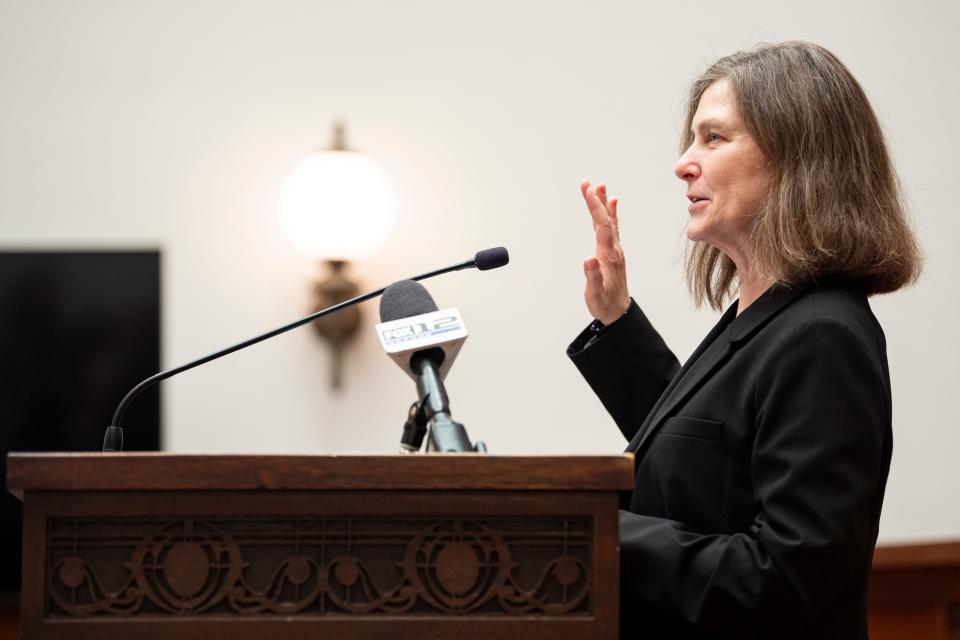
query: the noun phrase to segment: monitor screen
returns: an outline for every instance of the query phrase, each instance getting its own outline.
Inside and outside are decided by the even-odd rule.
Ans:
[[[0,470],[6,478],[6,454],[11,451],[100,451],[105,430],[119,401],[134,385],[160,370],[160,255],[158,251],[44,251],[0,250],[0,454]],[[19,501],[4,490],[0,503],[0,591],[18,590],[20,582],[21,510]],[[139,396],[124,416],[124,450],[156,450],[160,448],[160,393],[156,387]]]

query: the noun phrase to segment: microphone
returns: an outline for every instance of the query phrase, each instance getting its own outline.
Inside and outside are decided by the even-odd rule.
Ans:
[[[440,350],[434,360],[441,380],[445,379],[468,334],[457,308],[438,310],[437,305],[423,285],[410,279],[389,285],[380,301],[380,323],[376,327],[377,334],[385,351],[412,379],[417,380],[420,374],[412,365],[412,355],[425,350]]]
[[[158,373],[142,381],[126,394],[117,407],[110,425],[105,432],[102,451],[123,451],[123,431],[120,423],[127,408],[138,395],[152,386],[175,375],[263,341],[304,325],[332,313],[381,295],[388,287],[383,287],[319,311],[301,319],[238,343],[198,359]],[[415,276],[409,280],[419,281],[450,272],[467,268],[476,268],[482,271],[501,267],[509,262],[508,251],[501,246],[477,252],[473,259]]]
[[[494,247],[496,248],[487,249],[476,253],[471,265],[482,271],[498,268],[509,263],[509,256],[507,250],[503,247]]]
[[[474,451],[463,425],[454,421],[450,415],[449,402],[443,383],[444,378],[467,336],[467,332],[457,309],[439,310],[427,290],[414,280],[396,282],[385,290],[380,306],[381,324],[377,325],[377,333],[384,348],[403,370],[417,382],[419,400],[411,407],[401,440],[401,450],[408,452],[418,451],[425,433],[429,432],[427,450],[446,452]]]

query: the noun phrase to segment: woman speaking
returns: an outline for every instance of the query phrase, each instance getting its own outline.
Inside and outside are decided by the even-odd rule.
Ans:
[[[876,117],[858,82],[834,55],[815,44],[792,42],[763,46],[720,59],[692,84],[676,174],[684,184],[688,207],[686,279],[695,301],[720,309],[735,291],[739,295],[682,368],[628,292],[624,257],[619,238],[618,203],[602,185],[581,184],[596,236],[596,255],[584,261],[586,305],[595,320],[570,346],[567,352],[623,432],[636,459],[635,488],[620,516],[622,638],[750,638],[865,639],[869,574],[891,454],[891,398],[884,335],[867,302],[868,296],[897,290],[916,279],[921,267],[920,252],[907,222],[898,182]]]

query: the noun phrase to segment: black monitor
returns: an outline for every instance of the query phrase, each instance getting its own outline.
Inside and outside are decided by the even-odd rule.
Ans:
[[[160,369],[160,252],[154,251],[56,251],[0,250],[0,454],[0,470],[6,478],[6,454],[11,451],[100,451],[104,431],[118,402],[131,387]],[[0,592],[15,592],[20,586],[21,510],[19,501],[4,489],[0,503]],[[161,443],[160,399],[157,387],[142,394],[130,407],[125,416],[125,450],[159,450]]]

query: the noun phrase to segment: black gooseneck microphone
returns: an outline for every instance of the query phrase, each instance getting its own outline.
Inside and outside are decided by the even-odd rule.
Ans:
[[[120,423],[126,410],[132,401],[144,391],[154,385],[175,375],[281,334],[347,307],[363,302],[382,294],[388,287],[384,287],[322,310],[303,318],[182,365],[157,373],[139,383],[126,394],[117,407],[110,425],[106,430],[103,443],[103,451],[123,451],[123,432]],[[493,269],[506,265],[509,261],[509,255],[505,247],[496,247],[477,252],[473,259],[415,276],[411,280],[419,281],[454,271],[474,267],[481,271]]]

